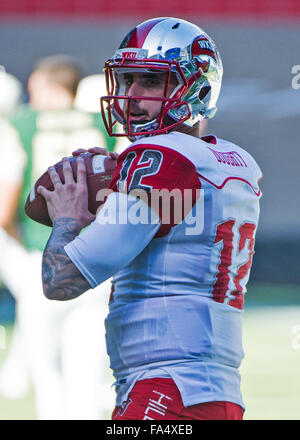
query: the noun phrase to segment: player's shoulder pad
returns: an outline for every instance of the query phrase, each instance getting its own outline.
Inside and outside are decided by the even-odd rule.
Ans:
[[[228,182],[232,179],[236,179],[248,183],[256,194],[260,196],[259,183],[262,173],[258,165],[251,155],[240,147],[226,140],[221,139],[211,135],[200,138],[178,132],[171,132],[171,133],[151,138],[145,138],[140,141],[140,145],[145,142],[149,144],[159,141],[161,145],[171,149],[183,156],[193,164],[200,179],[206,180],[218,188],[222,188]]]
[[[177,189],[181,190],[199,188],[200,183],[196,168],[194,164],[190,159],[175,148],[172,148],[172,143],[165,142],[166,135],[161,135],[150,138],[144,138],[133,143],[121,153],[118,159],[118,163],[112,180],[111,187],[114,191],[125,191],[130,192],[131,190],[142,189],[149,193],[154,189],[166,189],[170,191]]]
[[[254,159],[248,152],[239,146],[229,141],[211,136],[201,138],[205,143],[204,147],[205,152],[204,156],[205,158],[198,169],[198,175],[201,176],[214,183],[216,187],[221,188],[228,182],[233,179],[241,181],[248,184],[252,189],[256,195],[260,195],[259,183],[262,177],[262,172],[256,161]]]

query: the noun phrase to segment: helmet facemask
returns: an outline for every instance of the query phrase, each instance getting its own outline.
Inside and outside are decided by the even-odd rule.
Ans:
[[[107,91],[108,95],[101,98],[101,105],[102,115],[105,115],[104,122],[109,135],[126,136],[133,140],[137,137],[166,133],[185,121],[191,117],[190,105],[181,98],[188,89],[187,81],[178,63],[173,61],[165,60],[142,60],[132,61],[131,59],[121,58],[123,59],[110,60],[106,63],[105,68]],[[131,75],[139,75],[143,76],[160,75],[164,75],[164,87],[161,96],[131,96],[126,94],[126,77]],[[136,107],[136,101],[141,102],[151,101],[154,102],[161,102],[160,109],[152,119],[134,120],[134,116],[133,111]],[[124,128],[124,133],[113,133],[113,128],[118,121]],[[176,85],[168,97],[168,92],[171,80],[171,74],[173,82],[176,77]]]

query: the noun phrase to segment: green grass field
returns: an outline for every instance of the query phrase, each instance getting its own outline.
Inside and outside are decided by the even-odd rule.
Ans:
[[[245,358],[241,368],[242,382],[242,391],[246,407],[245,419],[290,420],[300,420],[300,345],[293,331],[296,326],[300,324],[300,306],[286,306],[268,307],[264,306],[260,308],[254,307],[245,313],[244,344]]]
[[[248,290],[244,318],[244,344],[245,358],[241,367],[242,383],[242,391],[246,407],[245,419],[256,420],[262,419],[269,420],[300,420],[300,296],[298,287],[268,286],[253,286]],[[17,419],[36,419],[33,390],[24,399],[14,400],[7,400],[0,396],[0,420]],[[11,331],[8,326],[6,333],[7,348],[9,344]],[[5,358],[6,350],[2,349],[0,353],[0,363]]]

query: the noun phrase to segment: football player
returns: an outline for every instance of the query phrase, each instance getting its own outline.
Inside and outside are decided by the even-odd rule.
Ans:
[[[39,186],[39,192],[45,197],[54,226],[43,255],[43,291],[49,299],[68,300],[78,296],[113,276],[110,310],[105,322],[107,349],[116,380],[116,407],[111,418],[115,420],[131,420],[242,419],[245,407],[241,396],[239,367],[243,357],[242,338],[242,309],[254,251],[254,242],[258,221],[261,171],[254,159],[241,147],[212,135],[200,137],[200,121],[214,116],[221,85],[223,69],[221,59],[215,43],[200,27],[181,19],[167,17],[148,20],[134,28],[124,39],[113,57],[106,62],[105,67],[108,95],[101,99],[106,129],[111,136],[116,122],[123,124],[124,133],[133,143],[118,157],[118,164],[111,183],[111,191],[96,218],[87,209],[86,171],[83,160],[78,156],[78,179],[75,183],[68,159],[63,162],[65,185],[52,167],[48,171],[55,188],[53,192]]]

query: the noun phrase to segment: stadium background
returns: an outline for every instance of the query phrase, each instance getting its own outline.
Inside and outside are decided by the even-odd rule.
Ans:
[[[207,131],[239,144],[253,154],[263,170],[261,215],[256,244],[256,250],[246,302],[244,343],[247,356],[243,368],[243,383],[249,418],[300,418],[300,382],[298,377],[300,364],[300,310],[299,287],[300,278],[299,263],[300,214],[299,191],[300,178],[299,169],[300,158],[299,137],[300,115],[300,90],[292,87],[292,67],[300,64],[300,2],[296,0],[244,0],[212,0],[208,2],[170,0],[141,2],[134,0],[123,2],[115,0],[0,0],[0,65],[21,80],[25,86],[33,64],[42,56],[59,53],[72,54],[82,61],[87,75],[100,72],[105,60],[110,57],[127,31],[140,21],[157,16],[176,16],[189,19],[202,27],[214,38],[221,53],[224,65],[224,81],[216,117],[209,123]],[[27,403],[0,401],[0,418],[34,418],[34,408]],[[9,324],[13,319],[13,299],[3,290],[0,296],[0,322],[7,326],[6,347],[9,342]],[[5,357],[5,349],[0,347],[0,358]]]

